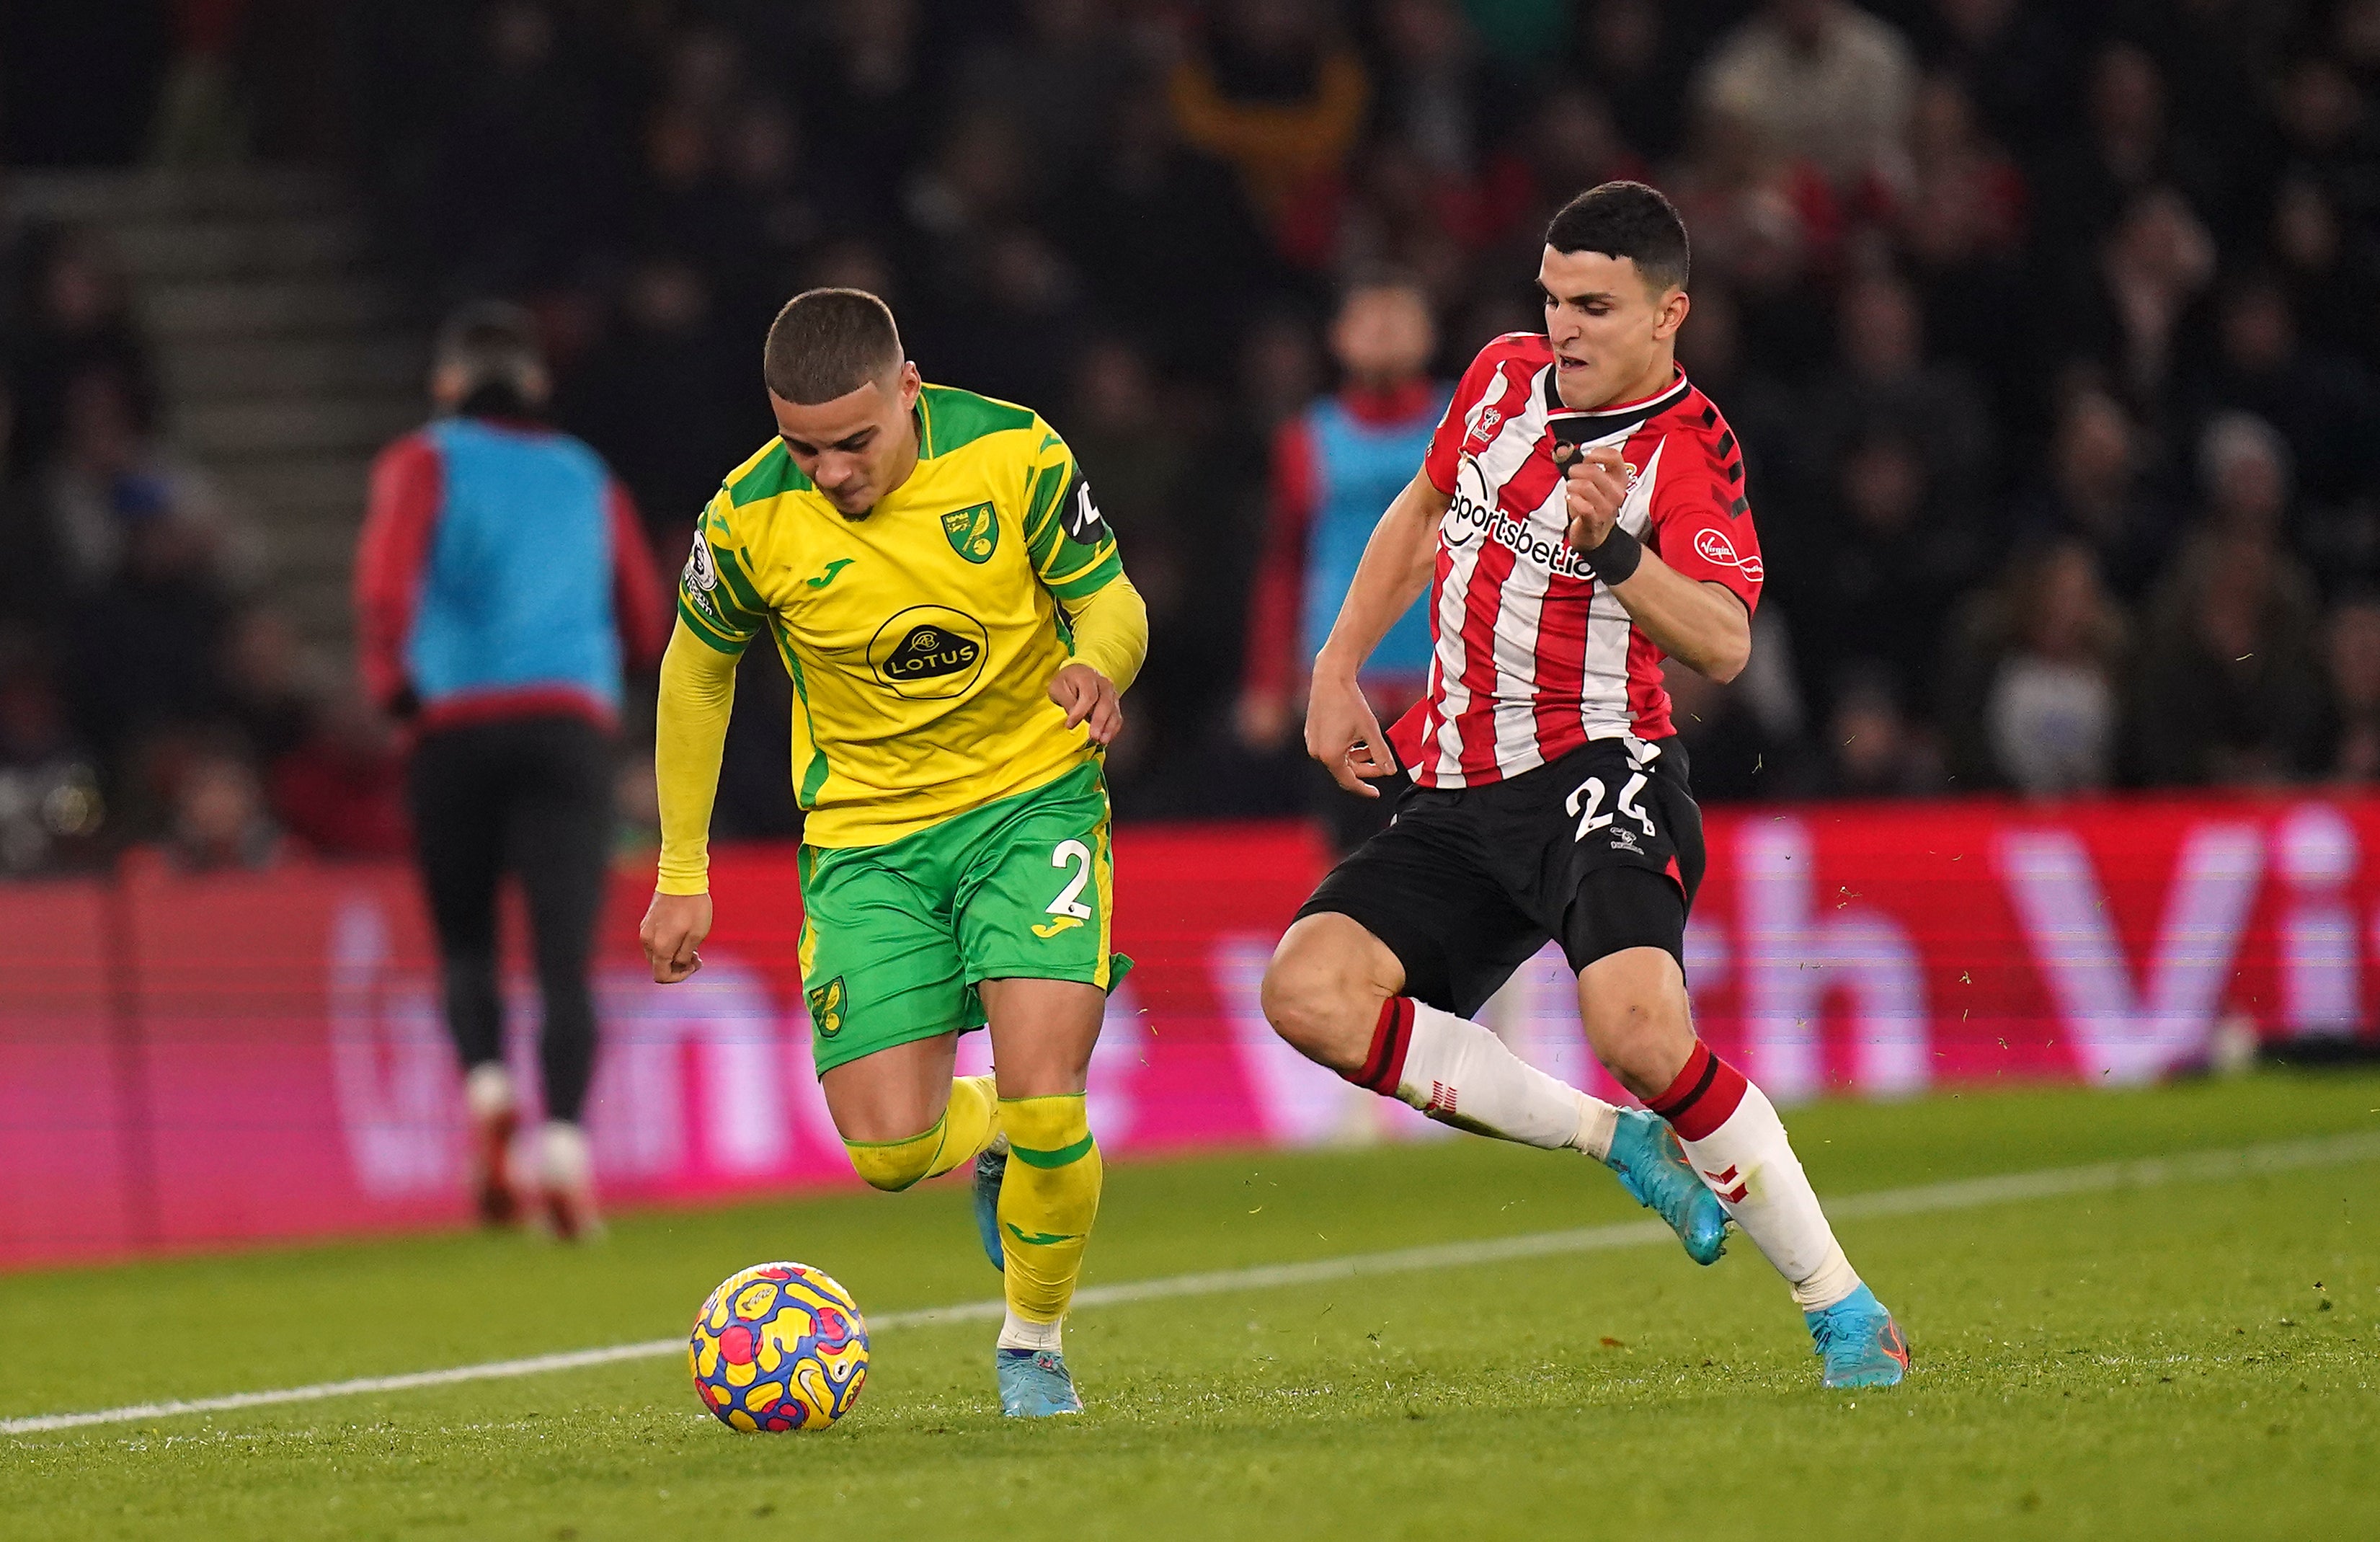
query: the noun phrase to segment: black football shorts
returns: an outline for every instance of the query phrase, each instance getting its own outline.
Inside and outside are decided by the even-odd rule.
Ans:
[[[1397,797],[1393,822],[1335,866],[1298,914],[1345,914],[1383,941],[1404,965],[1405,995],[1468,1017],[1550,939],[1559,941],[1573,972],[1621,949],[1654,945],[1683,962],[1683,924],[1706,863],[1701,814],[1690,793],[1685,751],[1673,736],[1665,740],[1602,739],[1509,780],[1462,790],[1406,785]]]

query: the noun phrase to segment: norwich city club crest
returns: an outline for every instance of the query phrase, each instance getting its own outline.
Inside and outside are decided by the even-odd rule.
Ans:
[[[992,503],[982,503],[966,508],[945,513],[941,517],[945,535],[954,552],[971,564],[983,565],[994,552],[998,544],[999,529]]]
[[[807,996],[812,1018],[819,1033],[825,1038],[833,1038],[844,1026],[846,998],[844,979],[839,976],[824,985],[808,990]]]

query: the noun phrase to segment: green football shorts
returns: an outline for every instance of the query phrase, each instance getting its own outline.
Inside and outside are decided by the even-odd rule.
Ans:
[[[892,1046],[985,1026],[976,986],[984,979],[1015,977],[1079,981],[1111,990],[1132,962],[1110,952],[1112,875],[1110,809],[1099,764],[1092,761],[1037,789],[1002,798],[894,841],[862,848],[802,847],[799,868],[805,913],[797,956],[813,1024],[815,1063],[820,1073]]]

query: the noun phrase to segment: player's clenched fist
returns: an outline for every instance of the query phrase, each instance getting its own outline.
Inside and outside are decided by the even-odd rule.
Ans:
[[[709,893],[678,895],[655,892],[639,929],[639,937],[656,983],[679,983],[701,968],[698,949],[712,926],[713,905]]]
[[[1088,664],[1077,662],[1067,664],[1055,671],[1049,686],[1049,697],[1065,711],[1068,729],[1087,722],[1090,740],[1099,746],[1111,745],[1123,723],[1119,693],[1112,682]]]
[[[1565,471],[1564,488],[1568,516],[1567,543],[1577,551],[1591,551],[1600,545],[1612,528],[1628,493],[1628,475],[1618,447],[1605,446],[1588,450],[1570,461]]]

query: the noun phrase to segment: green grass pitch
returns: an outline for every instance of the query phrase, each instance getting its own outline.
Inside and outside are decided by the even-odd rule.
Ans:
[[[2318,1537],[2380,1535],[2380,1153],[2328,1166],[1846,1221],[1845,1245],[1912,1337],[1919,1374],[1892,1392],[1826,1393],[1784,1289],[1743,1238],[1709,1271],[1666,1245],[1107,1306],[1078,1314],[1067,1338],[1089,1415],[1025,1427],[998,1417],[981,1322],[880,1331],[858,1411],[824,1436],[736,1437],[698,1409],[677,1360],[0,1439],[0,1532],[8,1536],[688,1538],[1605,1536],[1687,1526],[1694,1536]],[[0,1418],[433,1368],[676,1334],[715,1281],[743,1264],[787,1256],[829,1269],[877,1314],[994,1295],[957,1182],[897,1197],[861,1195],[620,1220],[605,1244],[575,1251],[512,1236],[449,1236],[0,1278]],[[1087,1279],[1095,1284],[1643,1218],[1591,1163],[1464,1138],[1414,1147],[1112,1167]],[[1822,1196],[2380,1129],[2380,1076],[2253,1076],[2124,1095],[2031,1091],[1802,1109],[1790,1121]]]

